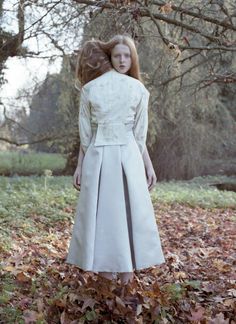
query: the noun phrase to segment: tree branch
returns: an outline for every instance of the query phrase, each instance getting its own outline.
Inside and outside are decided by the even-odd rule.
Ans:
[[[225,28],[236,31],[236,26],[235,26],[232,24],[227,23],[226,20],[221,21],[215,18],[204,15],[199,12],[200,13],[195,12],[185,8],[171,4],[171,7],[173,11],[180,12],[181,14],[185,14],[189,16],[190,16],[204,20],[208,22],[210,22],[219,26],[225,27]],[[165,2],[161,1],[153,0],[152,4],[156,5],[160,7],[166,4]]]
[[[166,22],[166,23],[177,26],[190,31],[196,34],[200,34],[203,37],[215,43],[223,45],[228,49],[228,44],[221,39],[220,37],[209,34],[201,30],[197,27],[190,24],[184,23],[182,21],[169,17],[164,14],[158,13],[151,13],[147,6],[141,6],[139,11],[140,17],[152,17],[152,20],[155,19]],[[88,0],[72,0],[79,4],[85,4],[89,6],[101,7],[105,9],[117,9],[114,5],[109,2]],[[224,22],[220,22],[219,20],[208,17],[201,14],[195,13],[188,10],[188,14],[192,14],[195,17],[200,19],[209,18],[205,20],[213,23],[218,24],[218,22],[225,27],[230,28],[228,29],[236,30],[236,26],[231,25]],[[184,11],[182,8],[175,6],[176,10]],[[159,2],[155,4],[163,5],[166,3]],[[132,7],[132,2],[131,5]]]
[[[161,20],[173,25],[184,28],[186,30],[188,30],[196,34],[199,34],[205,38],[213,42],[214,42],[226,45],[222,41],[219,37],[213,36],[209,34],[205,33],[196,27],[182,22],[176,19],[170,18],[162,14],[157,13],[153,13],[152,16],[156,19]],[[145,9],[142,9],[141,11],[141,15],[143,16],[150,17],[150,15],[149,10]]]
[[[219,55],[217,54],[216,54],[204,60],[199,62],[192,66],[188,69],[186,70],[182,73],[178,75],[173,76],[173,77],[166,80],[162,82],[160,82],[160,85],[164,86],[168,84],[168,83],[177,79],[181,78],[188,73],[190,73],[192,70],[205,63],[212,59],[214,57]]]
[[[7,120],[17,125],[18,127],[26,132],[32,134],[30,135],[35,135],[37,134],[33,132],[28,129],[27,129],[20,124],[20,123],[13,119],[7,116],[6,112],[6,108],[4,105],[3,110],[3,114],[6,120]]]
[[[6,142],[10,144],[12,144],[18,146],[22,146],[27,144],[30,145],[39,143],[47,141],[56,140],[61,139],[66,137],[64,136],[69,134],[62,134],[61,136],[51,135],[45,135],[44,137],[40,138],[30,141],[25,141],[19,142],[13,139],[12,139],[5,137],[0,136],[0,141]]]

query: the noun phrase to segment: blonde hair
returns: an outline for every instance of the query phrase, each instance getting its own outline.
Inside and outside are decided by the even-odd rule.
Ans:
[[[112,69],[112,65],[109,57],[104,51],[101,47],[101,41],[91,40],[93,41],[87,41],[79,52],[77,60],[76,69],[76,78],[78,78],[82,86],[92,80],[100,76],[106,72]]]
[[[115,46],[119,44],[123,44],[129,47],[131,55],[131,67],[127,74],[132,77],[142,81],[142,79],[140,73],[140,69],[139,60],[135,44],[132,38],[126,35],[116,35],[111,39],[107,42],[100,42],[100,46],[109,57],[110,61],[111,59],[111,54],[112,50]]]

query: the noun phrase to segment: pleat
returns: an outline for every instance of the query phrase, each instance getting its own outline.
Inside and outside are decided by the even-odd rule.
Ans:
[[[96,228],[96,219],[98,203],[98,195],[101,170],[102,164],[103,148],[94,148],[92,145],[87,151],[84,158],[82,167],[81,188],[78,201],[75,220],[67,258],[68,263],[76,264],[85,270],[92,270],[94,261],[94,251]]]
[[[126,207],[126,217],[128,230],[129,238],[129,247],[127,247],[130,251],[130,253],[132,261],[132,266],[134,270],[136,267],[134,250],[133,235],[132,220],[130,207],[129,196],[128,192],[127,181],[123,167],[122,166],[123,179],[124,191],[124,195]]]
[[[134,136],[129,143],[128,147],[123,149],[122,162],[127,181],[128,194],[130,207],[134,253],[136,269],[141,269],[160,264],[164,262],[164,256],[162,250],[159,234],[154,211],[147,183],[144,164],[141,154],[139,152]]]
[[[93,268],[98,271],[125,272],[133,270],[132,259],[129,247],[130,246],[129,233],[127,221],[126,203],[122,170],[120,146],[105,146],[103,149],[103,155],[101,171],[100,187],[98,201],[95,244],[94,251],[94,261]]]

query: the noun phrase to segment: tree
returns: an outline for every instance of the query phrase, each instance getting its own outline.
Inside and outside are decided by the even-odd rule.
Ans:
[[[124,7],[124,3],[110,4],[101,4],[102,10],[96,9],[90,13],[92,20],[85,28],[84,41],[93,37],[104,39],[110,38],[114,33],[127,31],[135,37],[141,59],[141,64],[145,83],[151,92],[149,135],[148,144],[159,179],[184,178],[190,178],[196,175],[212,172],[217,174],[222,168],[226,172],[234,172],[231,167],[231,163],[219,163],[220,157],[224,156],[230,159],[235,152],[235,122],[225,105],[222,105],[219,96],[221,87],[235,87],[233,81],[227,78],[223,79],[223,75],[234,75],[230,72],[234,59],[234,48],[211,45],[201,45],[205,40],[208,26],[204,24],[196,37],[196,32],[188,35],[188,44],[183,45],[187,40],[184,34],[185,30],[180,30],[176,12],[178,8],[174,6],[160,4],[159,10],[162,14],[151,15],[139,4],[130,1],[129,7]],[[206,17],[196,5],[194,9],[197,13],[198,20],[203,16],[206,22],[210,21],[212,17]],[[191,29],[196,30],[182,14],[181,20],[185,19],[187,30]],[[193,15],[194,12],[182,8],[184,12]],[[164,15],[165,21],[157,22]],[[225,60],[225,66],[222,70],[222,60]],[[227,104],[232,107],[233,100]],[[86,1],[87,5],[91,5],[91,1]],[[167,16],[174,15],[174,19]],[[216,11],[214,6],[209,6]],[[152,18],[147,20],[147,15]],[[228,37],[233,37],[230,32]],[[156,8],[152,7],[154,13]],[[154,0],[153,4],[158,5]]]
[[[105,40],[116,33],[122,33],[127,32],[135,38],[140,53],[143,75],[146,84],[151,93],[149,138],[148,143],[159,178],[187,178],[200,174],[208,173],[210,169],[217,173],[222,167],[219,160],[223,157],[231,160],[235,153],[235,115],[231,107],[236,98],[230,93],[235,93],[235,61],[236,41],[235,36],[236,6],[232,1],[214,0],[207,2],[202,0],[194,1],[177,1],[173,4],[168,2],[154,0],[136,1],[117,1],[70,0],[62,2],[27,2],[28,11],[26,17],[37,9],[44,9],[44,14],[27,26],[27,38],[33,35],[37,40],[41,34],[65,57],[65,53],[78,46],[79,41],[73,42],[75,38],[79,39],[83,31],[83,41],[95,37]],[[39,41],[39,48],[38,52],[27,49],[23,55],[43,55],[44,50]],[[65,113],[72,107],[71,113],[77,105],[67,100]],[[42,23],[48,19],[48,24]],[[44,140],[43,136],[37,140]],[[75,111],[71,116],[77,115]]]

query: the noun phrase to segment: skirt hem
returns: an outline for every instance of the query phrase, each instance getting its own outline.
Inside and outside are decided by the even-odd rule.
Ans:
[[[95,272],[120,272],[118,273],[126,272],[130,272],[142,270],[157,266],[161,266],[160,265],[165,263],[165,260],[159,262],[154,264],[142,265],[143,266],[136,267],[132,269],[125,269],[127,270],[121,269],[103,269],[94,269],[90,268],[82,267],[77,263],[72,261],[66,261],[66,263],[71,264],[76,266],[82,270],[84,271]]]

